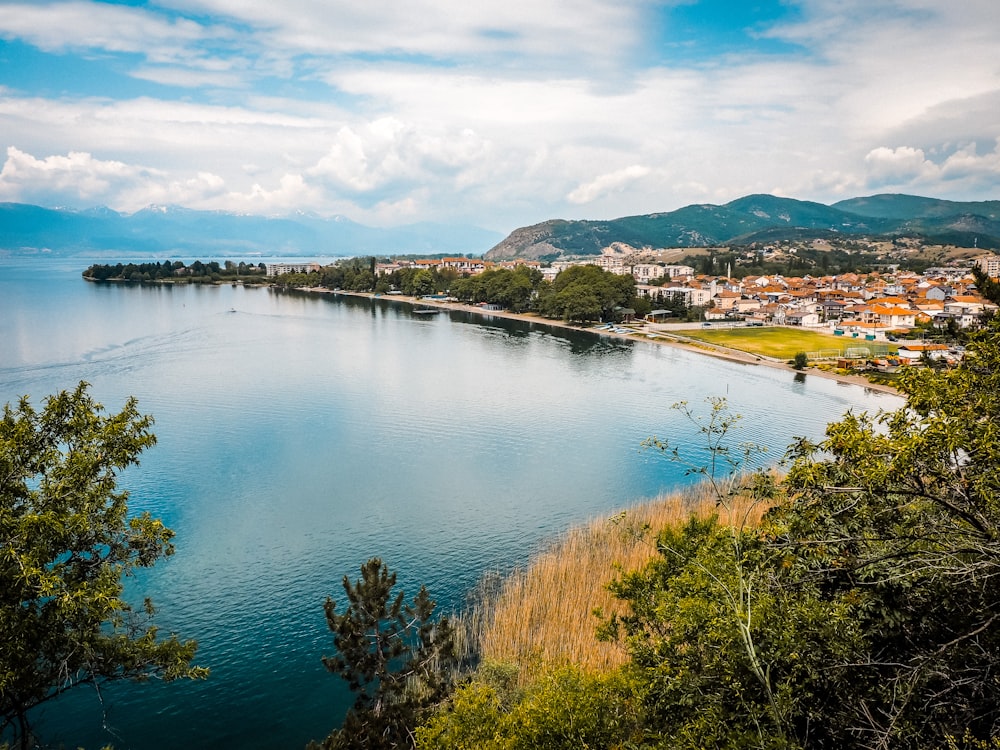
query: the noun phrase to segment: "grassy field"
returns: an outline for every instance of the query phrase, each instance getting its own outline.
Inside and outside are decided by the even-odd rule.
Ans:
[[[859,339],[832,336],[804,329],[783,326],[781,327],[747,327],[714,329],[708,328],[684,331],[683,335],[690,338],[763,356],[786,360],[790,360],[799,352],[811,352],[840,350],[850,347],[859,347],[868,346],[875,350],[874,343]]]

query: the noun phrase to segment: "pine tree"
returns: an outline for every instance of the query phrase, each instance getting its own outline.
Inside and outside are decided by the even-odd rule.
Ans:
[[[361,577],[353,584],[346,575],[342,581],[348,604],[343,613],[338,613],[336,602],[329,597],[324,606],[328,626],[333,633],[336,655],[322,659],[326,668],[347,681],[356,698],[341,728],[333,732],[320,744],[312,743],[309,748],[409,748],[414,746],[413,732],[427,709],[440,703],[452,690],[457,669],[454,628],[448,618],[432,619],[435,605],[424,586],[410,604],[405,604],[403,591],[393,595],[397,576],[378,558],[372,558],[361,567]]]

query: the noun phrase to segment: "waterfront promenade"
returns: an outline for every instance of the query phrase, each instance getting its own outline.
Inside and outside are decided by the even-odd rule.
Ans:
[[[487,318],[502,318],[525,321],[555,328],[589,331],[598,335],[621,338],[652,345],[679,347],[693,352],[749,365],[769,367],[807,376],[814,376],[890,394],[898,394],[898,390],[890,385],[872,382],[863,376],[831,372],[814,368],[800,371],[795,369],[785,361],[690,339],[684,336],[684,332],[700,329],[701,324],[697,322],[674,323],[655,323],[643,322],[629,327],[627,333],[581,325],[543,317],[532,313],[517,313],[505,310],[485,309],[479,305],[463,303],[458,301],[416,297],[394,294],[377,296],[371,293],[361,292],[336,291],[320,287],[308,287],[298,290],[309,293],[342,295],[383,300],[409,305],[419,309],[435,308],[467,312]]]

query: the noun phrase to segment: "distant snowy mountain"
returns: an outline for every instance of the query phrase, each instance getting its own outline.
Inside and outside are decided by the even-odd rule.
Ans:
[[[422,224],[386,229],[365,226],[340,216],[325,218],[305,213],[273,218],[213,211],[200,211],[173,206],[151,205],[129,216],[101,206],[83,211],[44,208],[26,204],[0,203],[0,250],[16,253],[44,251],[59,255],[99,252],[148,255],[229,256],[256,254],[283,256],[347,256],[369,254],[481,254],[503,238],[499,233],[472,226]]]

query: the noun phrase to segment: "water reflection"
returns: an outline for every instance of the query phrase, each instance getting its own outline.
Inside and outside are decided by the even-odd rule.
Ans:
[[[134,509],[150,509],[176,531],[177,555],[130,581],[130,593],[154,598],[163,627],[197,639],[214,676],[203,685],[125,686],[112,692],[114,726],[123,740],[108,736],[87,699],[70,699],[47,714],[68,744],[149,748],[300,747],[331,730],[345,704],[344,691],[318,660],[330,648],[321,602],[370,555],[380,554],[398,570],[408,591],[424,582],[444,608],[458,607],[485,570],[508,570],[565,527],[689,481],[677,466],[640,451],[641,440],[655,433],[681,445],[699,446],[699,438],[668,406],[684,399],[697,409],[708,395],[728,395],[734,410],[744,415],[739,439],[766,444],[776,460],[795,434],[819,438],[826,423],[848,408],[891,403],[884,396],[818,379],[792,383],[783,370],[737,365],[685,351],[501,318],[486,321],[464,310],[423,317],[394,300],[232,288],[102,286],[87,284],[73,274],[36,273],[19,284],[0,274],[1,331],[10,331],[10,318],[31,322],[29,345],[0,349],[0,401],[31,392],[36,399],[88,379],[97,398],[113,409],[131,394],[156,418],[157,445],[126,478]]]

